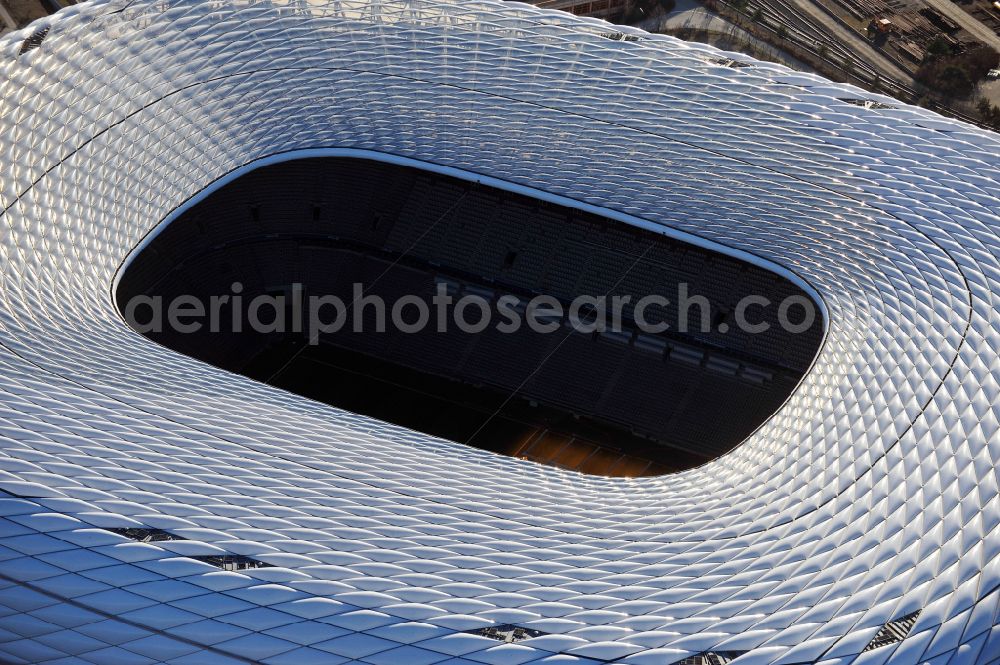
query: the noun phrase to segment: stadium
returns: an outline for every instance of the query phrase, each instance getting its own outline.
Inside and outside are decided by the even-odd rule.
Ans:
[[[996,295],[1000,290],[1000,137],[921,108],[711,47],[513,3],[416,1],[112,2],[81,3],[0,39],[0,276],[0,663],[448,663],[619,663],[633,665],[955,665],[1000,663],[1000,356]],[[667,307],[652,311],[664,332],[642,331],[638,309],[626,309],[620,329],[582,333],[555,316],[554,333],[359,333],[348,327],[315,340],[300,330],[247,333],[230,320],[220,331],[147,330],[129,315],[131,302],[235,295],[336,294],[349,303],[356,283],[378,298],[472,294],[489,303],[545,295],[562,304],[580,295],[672,293],[689,283],[705,298],[706,329],[688,330]],[[733,325],[743,299],[807,303],[819,313],[793,334],[779,324],[753,336]]]

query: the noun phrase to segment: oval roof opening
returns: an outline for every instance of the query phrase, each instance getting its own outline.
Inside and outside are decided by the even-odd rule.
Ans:
[[[134,254],[121,273],[115,296],[122,314],[136,330],[163,345],[200,360],[328,404],[468,445],[588,474],[622,477],[661,475],[698,466],[733,449],[763,423],[785,402],[813,361],[824,335],[821,311],[798,285],[760,266],[588,212],[409,166],[346,157],[313,157],[262,166],[233,179],[181,211]],[[186,315],[169,320],[170,303]]]

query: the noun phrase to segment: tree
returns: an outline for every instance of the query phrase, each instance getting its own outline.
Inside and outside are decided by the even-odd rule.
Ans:
[[[927,55],[934,58],[950,55],[952,51],[951,49],[951,45],[947,39],[942,36],[939,36],[931,42],[927,48]]]
[[[954,97],[966,95],[972,91],[973,87],[973,83],[967,70],[956,64],[946,64],[939,72],[936,79],[936,87],[940,93],[948,97]]]
[[[929,57],[917,73],[916,78],[933,90],[946,97],[952,98],[968,96],[973,92],[977,83],[985,78],[989,71],[1000,64],[1000,53],[988,47],[983,46],[969,50],[961,55]]]

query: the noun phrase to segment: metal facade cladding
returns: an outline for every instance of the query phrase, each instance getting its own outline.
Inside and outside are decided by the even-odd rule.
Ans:
[[[1000,434],[1000,136],[854,88],[700,45],[515,4],[421,0],[139,2],[78,4],[0,40],[0,485],[0,657],[3,663],[227,663],[310,664],[613,663],[651,665],[732,661],[739,665],[963,665],[1000,663]],[[588,477],[484,452],[317,404],[182,357],[129,330],[117,312],[112,287],[119,267],[146,236],[199,193],[257,164],[315,154],[362,155],[495,182],[748,257],[808,285],[825,307],[828,335],[813,367],[783,408],[737,450],[699,469],[639,481]],[[235,554],[269,566],[229,572],[214,564]],[[160,530],[176,539],[142,541],[126,529]]]

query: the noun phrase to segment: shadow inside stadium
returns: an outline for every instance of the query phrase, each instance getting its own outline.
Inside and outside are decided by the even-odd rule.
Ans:
[[[213,296],[230,296],[219,309],[220,331],[142,330],[151,339],[189,356],[337,407],[480,448],[595,475],[632,477],[664,474],[697,466],[734,448],[779,408],[811,363],[823,338],[820,316],[805,333],[793,334],[778,326],[776,307],[755,309],[753,320],[769,323],[768,333],[750,334],[733,325],[734,305],[746,295],[762,295],[774,303],[806,293],[783,277],[749,263],[603,217],[414,168],[366,160],[332,157],[303,159],[261,167],[225,185],[179,215],[137,254],[122,273],[116,297],[123,313],[138,296],[159,296],[165,304],[185,294],[207,304]],[[567,304],[578,296],[631,295],[631,306],[648,294],[662,295],[675,302],[680,284],[709,300],[711,332],[679,333],[677,306],[647,308],[646,321],[667,323],[671,329],[657,334],[641,332],[628,305],[619,331],[584,333],[571,330],[566,318],[547,320],[557,332],[541,333],[524,324],[513,334],[491,325],[481,332],[463,332],[454,323],[454,304],[447,307],[447,332],[439,331],[433,306],[430,325],[412,334],[394,328],[388,314],[402,296],[416,296],[430,305],[443,288],[455,301],[473,295],[494,306],[503,297],[515,296],[523,320],[524,304],[541,294]],[[389,325],[380,333],[378,310],[370,306],[349,307],[345,326],[310,340],[307,321],[299,329],[291,323],[310,297],[335,296],[348,305],[356,301],[355,285],[386,303]],[[247,322],[248,303],[261,294],[284,300],[281,313],[263,307],[262,322],[285,317],[284,331],[251,332]],[[479,309],[471,306],[462,318],[475,324]],[[129,311],[143,325],[142,306]]]

